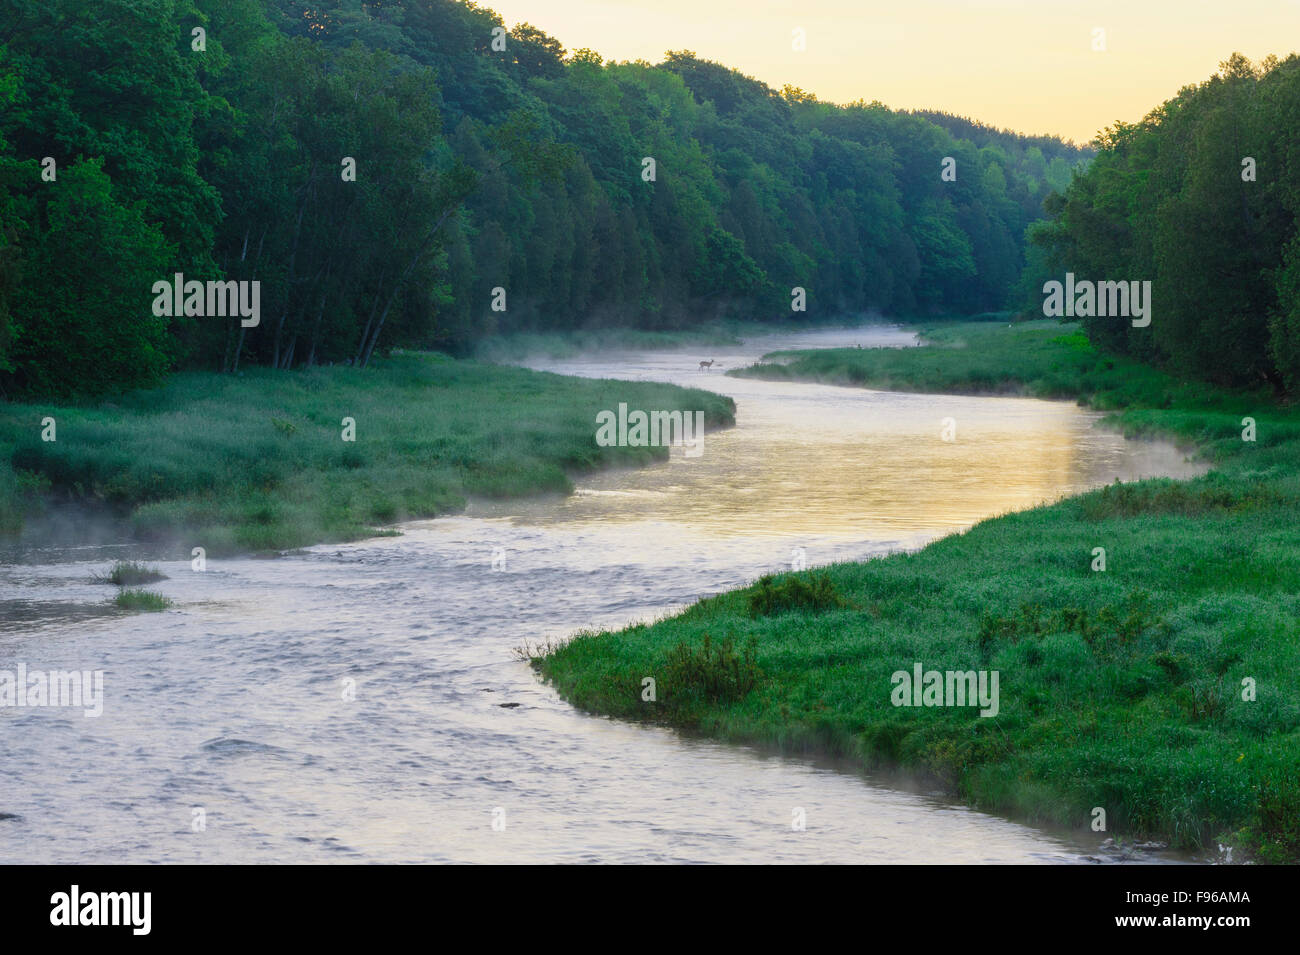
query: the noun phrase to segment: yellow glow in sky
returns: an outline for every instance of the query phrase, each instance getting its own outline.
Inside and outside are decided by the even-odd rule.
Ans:
[[[843,0],[480,0],[480,5],[498,11],[509,26],[526,21],[559,39],[569,51],[589,46],[608,59],[661,61],[665,51],[687,49],[755,77],[778,89],[789,82],[829,101],[879,100],[890,107],[937,109],[1026,133],[1052,133],[1083,142],[1115,120],[1136,121],[1183,86],[1206,79],[1236,50],[1257,61],[1272,52],[1282,59],[1300,45],[1300,0],[900,0],[890,3]],[[1103,29],[1105,51],[1094,51],[1094,29]],[[804,30],[806,50],[794,50],[795,30]]]

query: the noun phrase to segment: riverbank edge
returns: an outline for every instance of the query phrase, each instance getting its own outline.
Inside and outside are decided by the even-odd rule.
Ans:
[[[206,556],[267,556],[311,546],[399,535],[403,523],[463,513],[473,499],[518,499],[573,491],[573,479],[600,471],[659,463],[668,458],[668,447],[600,447],[594,411],[617,408],[618,403],[703,412],[707,432],[734,427],[735,401],[704,389],[662,383],[591,379],[433,353],[403,352],[363,369],[337,367],[281,372],[253,368],[248,377],[184,372],[162,387],[89,404],[11,403],[0,405],[0,533],[10,544],[81,533],[67,542],[137,544],[152,559],[191,559],[191,544],[203,543]],[[187,445],[222,413],[212,410],[214,392],[231,415],[257,409],[237,422],[239,452],[247,445],[276,458],[268,484],[253,489],[259,506],[239,511],[236,490],[217,503],[176,476],[177,467],[204,467],[199,453]],[[336,484],[357,473],[368,490],[349,497],[353,511],[326,528],[324,522],[270,529],[252,546],[240,535],[258,536],[264,517],[296,504],[303,486],[290,483],[314,468],[313,477]],[[367,416],[345,415],[361,433],[388,428],[390,461],[428,469],[430,489],[409,506],[394,502],[384,489],[382,461],[371,476],[366,445],[336,443],[341,431],[327,415],[365,406]],[[403,434],[391,421],[412,411],[411,401],[456,405],[457,390],[464,393],[444,433],[418,444],[421,418]],[[493,424],[527,422],[531,413],[540,421],[524,447],[493,451],[503,441]],[[183,516],[141,529],[143,511],[170,508]],[[192,418],[197,426],[159,436],[171,416]],[[48,420],[55,422],[54,442],[41,441]],[[460,454],[458,471],[437,458]],[[258,401],[283,392],[284,406]],[[186,513],[209,515],[206,521],[183,520]],[[140,460],[151,454],[161,462],[154,468]],[[379,506],[393,511],[382,519],[374,512]],[[334,505],[321,496],[319,509]]]
[[[1087,829],[1073,809],[1080,805],[1079,794],[1056,782],[1030,781],[1038,791],[1030,801],[988,782],[987,776],[998,764],[966,763],[958,773],[933,773],[921,760],[901,758],[896,750],[875,745],[854,728],[830,716],[802,711],[774,724],[761,709],[747,711],[736,699],[674,709],[628,705],[625,697],[617,701],[592,681],[603,673],[607,682],[622,658],[649,671],[641,646],[657,633],[678,637],[682,622],[724,602],[753,599],[755,584],[701,600],[679,614],[662,618],[652,625],[576,635],[565,643],[537,649],[528,656],[532,667],[572,705],[595,714],[651,723],[788,755],[822,755],[849,760],[866,769],[914,772],[972,807],[1055,828]],[[800,377],[798,365],[766,363],[767,356],[754,367],[727,372],[734,375],[927,393],[1005,396],[1010,383],[1020,396],[1069,400],[1110,414],[1100,422],[1131,437],[1173,441],[1179,448],[1197,452],[1214,468],[1207,477],[1219,477],[1238,452],[1222,427],[1237,427],[1240,411],[1261,408],[1261,395],[1235,395],[1192,384],[1191,388],[1142,365],[1142,375],[1164,378],[1164,408],[1149,408],[1145,402],[1123,400],[1124,382],[1105,382],[1110,387],[1072,388],[1060,381],[1044,384],[1018,368],[993,390],[968,381],[965,387],[893,388],[868,375],[856,379],[823,375]],[[1214,845],[1267,861],[1298,861],[1300,850],[1295,831],[1271,832],[1258,813],[1243,812],[1240,826],[1224,826],[1211,821],[1191,844],[1202,849]],[[943,360],[961,352],[943,347],[955,336],[965,337],[972,329],[957,324],[924,328],[922,349],[868,349],[874,361],[910,361],[918,351]],[[1080,502],[1094,491],[1055,503],[983,521],[974,528],[1003,527]],[[1160,838],[1186,849],[1186,835],[1173,827],[1146,824],[1130,829],[1135,838]],[[914,555],[934,552],[962,534],[943,537],[916,551],[884,556],[868,564],[897,565]],[[1085,348],[1092,370],[1123,376],[1130,362],[1117,363]],[[1300,431],[1288,409],[1266,406],[1262,414],[1291,418],[1286,439],[1295,447]],[[1076,356],[1082,352],[1075,333],[1054,323],[1057,338]],[[981,337],[1045,327],[1048,323],[980,329]],[[782,354],[786,358],[834,352],[852,360],[854,350],[833,349]],[[727,665],[743,668],[747,658],[738,650],[728,650]],[[682,641],[675,652],[698,663],[703,657]],[[796,628],[811,629],[816,623],[815,613],[795,617]],[[838,701],[831,696],[817,704],[835,713]],[[778,575],[777,583],[792,578],[816,576],[817,572]],[[1072,807],[1068,814],[1050,810],[1053,802]],[[1212,397],[1199,401],[1187,398],[1202,390]],[[1295,789],[1281,798],[1297,805]],[[1033,533],[1033,524],[1025,523],[1024,534]],[[971,778],[986,770],[983,782]],[[1205,417],[1218,419],[1210,429]]]
[[[483,361],[506,364],[521,364],[533,358],[564,359],[583,354],[631,350],[638,351],[671,352],[694,348],[706,350],[711,346],[732,347],[740,345],[749,338],[783,334],[856,328],[906,326],[920,320],[906,317],[887,317],[877,313],[865,313],[855,316],[821,317],[812,320],[790,319],[762,321],[733,319],[710,322],[697,327],[669,330],[653,330],[617,327],[537,332],[518,331],[501,334],[477,343],[470,357]]]

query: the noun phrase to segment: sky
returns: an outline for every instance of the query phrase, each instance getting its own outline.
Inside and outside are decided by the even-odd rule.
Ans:
[[[878,100],[891,107],[936,109],[1025,133],[1058,135],[1083,143],[1114,121],[1135,122],[1184,86],[1207,79],[1235,51],[1257,62],[1271,52],[1281,58],[1300,47],[1300,0],[902,0],[887,4],[876,0],[478,0],[501,14],[508,27],[526,21],[557,38],[569,51],[589,47],[608,59],[661,61],[666,50],[689,50],[760,79],[776,89],[789,83],[834,103]],[[804,30],[805,50],[795,50],[795,30]],[[1105,50],[1093,50],[1098,28]]]

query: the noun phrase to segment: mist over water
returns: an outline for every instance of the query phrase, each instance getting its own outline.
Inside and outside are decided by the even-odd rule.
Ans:
[[[529,364],[570,375],[675,381],[729,394],[737,401],[737,427],[707,434],[702,456],[580,477],[574,496],[473,504],[463,516],[407,524],[401,537],[317,547],[276,559],[210,560],[203,574],[178,561],[159,564],[171,579],[149,586],[177,603],[164,614],[121,615],[106,608],[113,590],[90,577],[133,549],[100,542],[80,548],[11,547],[0,570],[0,668],[104,670],[104,714],[89,720],[78,709],[0,708],[0,862],[1067,862],[1097,855],[1097,842],[1049,833],[956,806],[944,798],[834,765],[772,755],[578,713],[541,682],[511,649],[595,628],[654,618],[699,598],[788,567],[797,547],[811,566],[909,548],[982,519],[1115,480],[1201,472],[1170,445],[1124,441],[1074,405],[1022,399],[918,395],[730,378],[697,365],[710,358],[731,369],[780,348],[909,343],[910,332],[877,327],[773,336],[710,352],[620,352]],[[941,441],[942,418],[955,419],[956,442]],[[790,829],[795,808],[806,812],[807,831]],[[492,829],[496,809],[504,810],[505,831]],[[206,828],[194,832],[195,808],[202,808]]]

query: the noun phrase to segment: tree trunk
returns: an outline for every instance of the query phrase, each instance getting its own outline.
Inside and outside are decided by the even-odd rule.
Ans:
[[[237,346],[235,352],[231,369],[232,374],[237,372],[247,329],[241,319]],[[259,242],[257,254],[254,260],[250,281],[255,280],[257,271],[264,246],[264,242],[267,230],[267,226],[264,226]]]
[[[275,333],[273,367],[279,367],[281,338],[285,319],[290,306],[296,257],[300,242],[301,224],[308,204],[315,175],[315,163],[313,162],[307,182],[304,186],[304,194],[295,223],[294,233],[285,281],[285,294],[286,300],[282,309]]]
[[[353,364],[359,365],[365,352],[382,293],[385,276],[381,273],[378,287],[372,304],[372,308],[366,323]]]
[[[403,284],[428,249],[442,224],[459,205],[454,204],[447,208],[435,223],[399,277],[386,303],[368,347],[362,362],[362,367],[367,366],[387,316]]]

